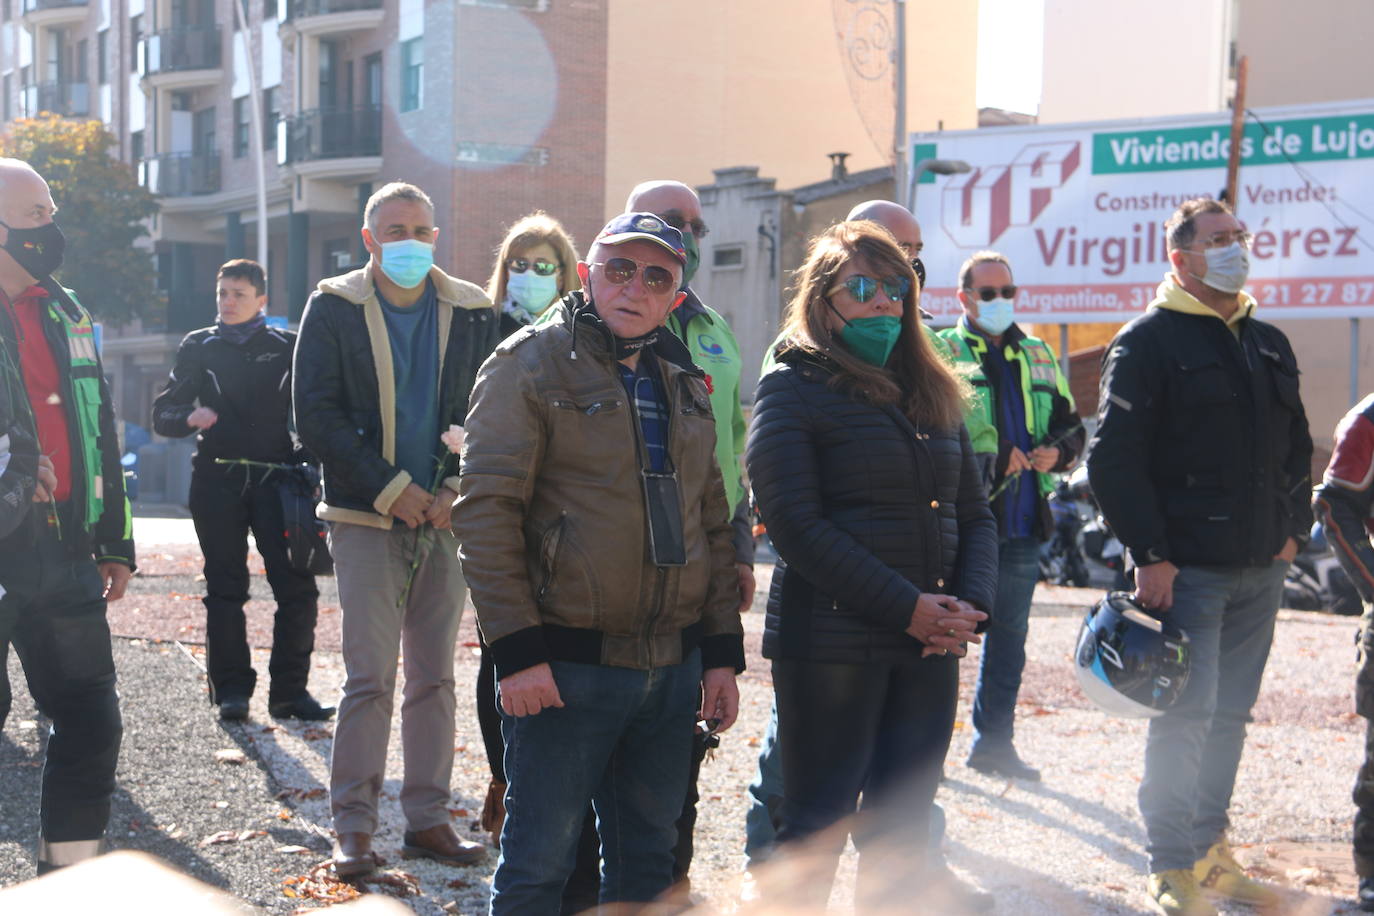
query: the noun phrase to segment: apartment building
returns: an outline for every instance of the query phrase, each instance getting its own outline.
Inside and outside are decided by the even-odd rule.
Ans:
[[[782,180],[800,182],[834,149],[850,150],[855,169],[889,163],[891,148],[873,140],[856,101],[873,74],[855,69],[831,0],[696,0],[689,4],[644,3],[640,0],[240,0],[248,28],[240,30],[231,0],[0,0],[0,102],[5,120],[45,111],[100,119],[117,136],[120,154],[161,201],[151,227],[152,251],[170,307],[165,326],[109,328],[103,347],[124,416],[137,423],[146,416],[182,333],[212,322],[214,269],[227,257],[255,256],[260,231],[268,237],[269,311],[296,321],[317,279],[340,272],[364,258],[358,231],[362,204],[377,186],[394,178],[414,181],[432,195],[441,232],[435,261],[457,275],[484,284],[506,225],[537,208],[559,217],[583,246],[639,179],[669,177],[704,184],[718,167],[733,161],[762,161]],[[975,3],[910,19],[908,124],[914,129],[973,126]],[[267,225],[258,224],[253,113],[262,117]],[[866,54],[888,54],[864,34]]]

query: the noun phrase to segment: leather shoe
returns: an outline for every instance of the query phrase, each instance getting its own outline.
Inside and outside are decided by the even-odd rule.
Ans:
[[[219,719],[227,721],[241,721],[247,719],[249,712],[249,698],[242,696],[229,695],[219,698]]]
[[[335,706],[324,707],[308,693],[304,693],[293,699],[284,701],[275,701],[269,702],[269,712],[272,717],[281,719],[292,718],[308,721],[323,721],[332,718],[336,711]]]
[[[333,858],[336,874],[341,878],[354,878],[364,876],[374,871],[378,863],[377,857],[371,848],[372,838],[371,834],[364,832],[346,832],[338,834],[333,853]]]
[[[1021,760],[1013,748],[1009,748],[1005,751],[994,753],[988,752],[971,754],[966,762],[969,767],[984,774],[998,776],[1009,779],[1020,779],[1036,783],[1041,780],[1040,771]]]
[[[486,856],[486,847],[479,843],[460,838],[449,824],[442,824],[419,831],[405,831],[402,851],[403,858],[427,858],[449,865],[471,865],[484,860]]]
[[[1374,876],[1360,878],[1358,886],[1357,898],[1360,910],[1366,912],[1374,912]]]

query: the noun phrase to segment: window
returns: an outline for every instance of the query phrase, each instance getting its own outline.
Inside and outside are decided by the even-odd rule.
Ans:
[[[108,70],[109,66],[108,53],[108,37],[109,33],[108,29],[97,32],[97,80],[100,85],[105,85],[109,82]]]
[[[132,162],[137,163],[141,161],[144,157],[145,152],[144,147],[144,132],[141,130],[131,132],[130,137],[130,158]]]
[[[277,125],[281,116],[278,95],[278,87],[272,87],[263,90],[263,148],[268,151],[276,148]]]
[[[11,97],[12,91],[12,77],[9,73],[3,76],[3,95],[3,120],[7,122],[11,119],[13,114]]]
[[[264,0],[263,5],[263,21],[268,22],[276,20],[278,16],[278,5],[277,0]]]
[[[401,43],[401,111],[411,111],[420,108],[422,104],[423,56],[422,37],[417,37]]]
[[[241,158],[246,156],[250,145],[251,127],[251,117],[248,104],[250,100],[245,96],[234,100],[234,158]]]
[[[200,156],[209,156],[214,154],[217,149],[216,122],[216,109],[214,105],[193,113],[193,119],[192,148],[194,153]]]
[[[712,267],[716,269],[742,268],[743,264],[743,247],[738,245],[731,246],[718,246],[713,249]]]
[[[364,103],[369,108],[379,109],[383,106],[382,85],[382,53],[375,53],[365,58],[363,62],[364,84]]]
[[[129,48],[130,58],[129,71],[134,72],[141,72],[139,68],[139,46],[143,38],[142,27],[143,18],[141,14],[130,18],[129,32],[130,36],[130,44]]]
[[[75,74],[75,81],[79,83],[84,83],[88,81],[88,40],[82,39],[76,43],[74,54],[75,59],[73,70]]]

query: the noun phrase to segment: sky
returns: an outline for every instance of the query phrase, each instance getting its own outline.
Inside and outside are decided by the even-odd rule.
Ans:
[[[1044,0],[979,0],[979,31],[977,65],[976,104],[980,107],[994,107],[1029,113],[1037,113],[1042,83],[1043,31]]]

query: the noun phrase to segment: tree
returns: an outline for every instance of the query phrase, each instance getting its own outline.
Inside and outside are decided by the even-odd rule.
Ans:
[[[152,317],[165,315],[165,299],[156,287],[156,268],[149,249],[136,244],[149,235],[145,221],[159,210],[154,196],[139,184],[130,166],[112,154],[117,139],[98,121],[67,119],[44,111],[36,118],[18,119],[0,139],[0,155],[26,161],[46,179],[59,212],[56,219],[67,239],[64,265],[54,278],[75,292],[80,300],[97,319],[120,325],[137,316]]]

